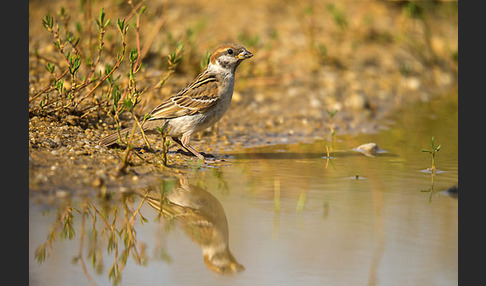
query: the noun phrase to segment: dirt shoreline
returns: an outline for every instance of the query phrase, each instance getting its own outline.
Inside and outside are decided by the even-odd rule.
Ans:
[[[38,195],[50,197],[69,195],[98,194],[102,191],[117,192],[153,184],[160,178],[171,178],[175,176],[190,174],[198,165],[196,158],[174,153],[180,146],[175,147],[168,155],[168,168],[153,163],[159,161],[153,154],[138,151],[145,160],[132,156],[133,165],[129,166],[127,174],[120,174],[116,171],[121,165],[124,149],[106,148],[97,145],[98,138],[111,132],[113,126],[102,122],[96,129],[92,126],[84,129],[77,123],[66,121],[59,121],[54,118],[33,117],[29,121],[29,190]],[[267,121],[279,122],[279,117],[253,115],[245,121],[246,109],[242,106],[231,108],[215,129],[204,132],[194,137],[194,146],[200,151],[213,154],[223,158],[228,151],[236,151],[248,147],[276,144],[310,143],[316,140],[329,140],[328,117],[327,113],[318,119],[303,118],[295,114],[285,117],[284,122],[273,124]],[[393,125],[392,116],[395,111],[400,109],[400,105],[382,103],[380,108],[372,117],[363,115],[364,111],[347,112],[337,113],[333,125],[338,135],[379,132],[379,130]],[[156,143],[161,139],[155,135],[149,135],[150,142],[160,154],[160,146]],[[144,147],[144,141],[139,138],[133,142],[135,146]],[[225,162],[210,164],[217,166]],[[441,94],[430,98],[440,98]],[[422,100],[418,96],[416,101]]]

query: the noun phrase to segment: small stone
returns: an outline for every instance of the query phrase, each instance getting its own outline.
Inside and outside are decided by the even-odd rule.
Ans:
[[[93,187],[98,188],[104,185],[104,181],[101,177],[97,177],[93,180],[92,185]]]
[[[69,192],[68,192],[64,190],[57,190],[56,193],[56,197],[61,198],[65,198],[69,196]]]
[[[408,78],[405,82],[405,86],[409,89],[414,91],[419,89],[421,84],[420,80],[419,79],[415,77],[410,77],[412,78]]]
[[[384,150],[379,148],[377,144],[375,143],[365,143],[367,144],[363,144],[354,149],[354,150],[362,153],[367,156],[372,157],[376,156],[377,153],[382,153],[387,151]]]
[[[240,102],[242,99],[242,97],[240,93],[235,91],[233,93],[232,100],[235,102]]]
[[[346,100],[344,104],[347,107],[354,110],[360,110],[364,109],[369,105],[366,97],[363,92],[359,91],[356,91],[351,94]]]
[[[79,116],[72,115],[68,115],[65,119],[66,122],[72,125],[77,125],[79,120]]]

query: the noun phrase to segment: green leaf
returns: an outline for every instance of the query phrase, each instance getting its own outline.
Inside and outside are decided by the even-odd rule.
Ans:
[[[112,20],[108,19],[103,26],[103,28],[105,28],[112,22],[110,21]]]
[[[82,34],[82,24],[80,22],[76,22],[75,25],[76,32],[79,34]]]
[[[210,61],[210,58],[212,54],[208,52],[206,52],[206,54],[203,60],[202,60],[200,65],[202,69],[205,69],[208,65]]]
[[[69,58],[69,61],[71,66],[69,68],[71,74],[75,74],[78,70],[81,64],[81,61],[79,56],[77,55],[73,55],[73,56]]]
[[[67,15],[64,7],[62,5],[60,8],[60,14],[63,18],[64,17]]]
[[[121,35],[125,35],[129,27],[127,24],[126,26],[125,19],[120,20],[120,19],[117,20],[117,24],[119,31],[123,34]]]
[[[68,42],[72,42],[74,40],[74,36],[71,32],[67,31],[66,36],[66,38]]]
[[[56,47],[60,50],[61,50],[61,45],[59,41],[55,41],[54,43]]]
[[[45,67],[48,72],[52,74],[53,73],[55,69],[55,65],[50,63],[46,63]]]
[[[48,13],[47,13],[45,17],[42,21],[44,27],[50,32],[52,30],[54,21],[53,17]]]
[[[129,109],[130,111],[133,107],[133,104],[131,100],[129,99],[125,99],[124,102],[125,107]]]
[[[104,8],[101,8],[99,15],[99,17],[96,21],[99,28],[100,29],[104,28],[105,27],[104,24],[105,13],[104,12]]]
[[[130,53],[130,54],[129,58],[131,63],[134,63],[138,58],[138,52],[136,48],[133,48]]]
[[[65,89],[64,88],[64,81],[63,79],[59,79],[61,80],[57,81],[55,86],[56,86],[57,91],[61,94],[63,93]]]
[[[118,85],[115,85],[112,92],[113,104],[113,105],[115,109],[118,104],[118,103],[121,98],[121,93],[119,89]]]
[[[332,112],[326,109],[326,111],[331,118],[333,118],[338,111],[339,110],[336,110],[332,111]]]
[[[105,66],[105,75],[108,75],[112,70],[113,69],[111,65],[107,63]]]

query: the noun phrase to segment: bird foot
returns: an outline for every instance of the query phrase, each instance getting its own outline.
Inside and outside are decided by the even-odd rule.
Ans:
[[[203,156],[206,163],[210,163],[221,162],[225,161],[224,159],[220,159],[215,156],[211,154],[203,153],[205,152],[200,152],[199,154]],[[190,152],[182,150],[183,149],[178,149],[175,153],[182,154],[187,156],[191,156],[196,157],[196,155]]]

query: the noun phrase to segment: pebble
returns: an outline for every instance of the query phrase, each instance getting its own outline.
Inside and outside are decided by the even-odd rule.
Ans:
[[[45,182],[49,179],[48,178],[45,174],[39,173],[37,173],[34,178],[36,181],[40,181]]]
[[[69,196],[69,192],[64,190],[57,190],[55,194],[56,194],[56,197],[61,198],[65,198]]]
[[[79,121],[79,116],[72,115],[68,115],[65,119],[67,123],[71,124],[72,125],[77,125]]]
[[[355,110],[360,110],[364,109],[369,105],[366,97],[363,91],[354,91],[350,96],[346,98],[344,105],[349,108]]]
[[[421,83],[419,79],[415,77],[409,77],[411,78],[407,78],[404,82],[404,86],[410,90],[415,91],[419,89],[421,85]]]
[[[100,177],[95,177],[93,181],[92,182],[92,186],[96,188],[102,187],[105,183],[103,179]]]
[[[240,93],[236,91],[233,92],[232,101],[235,102],[240,102],[242,99],[242,97]]]
[[[367,144],[363,144],[355,148],[354,150],[362,153],[367,156],[372,157],[376,156],[378,153],[387,152],[380,148],[379,148],[377,144],[375,143],[365,143]]]

